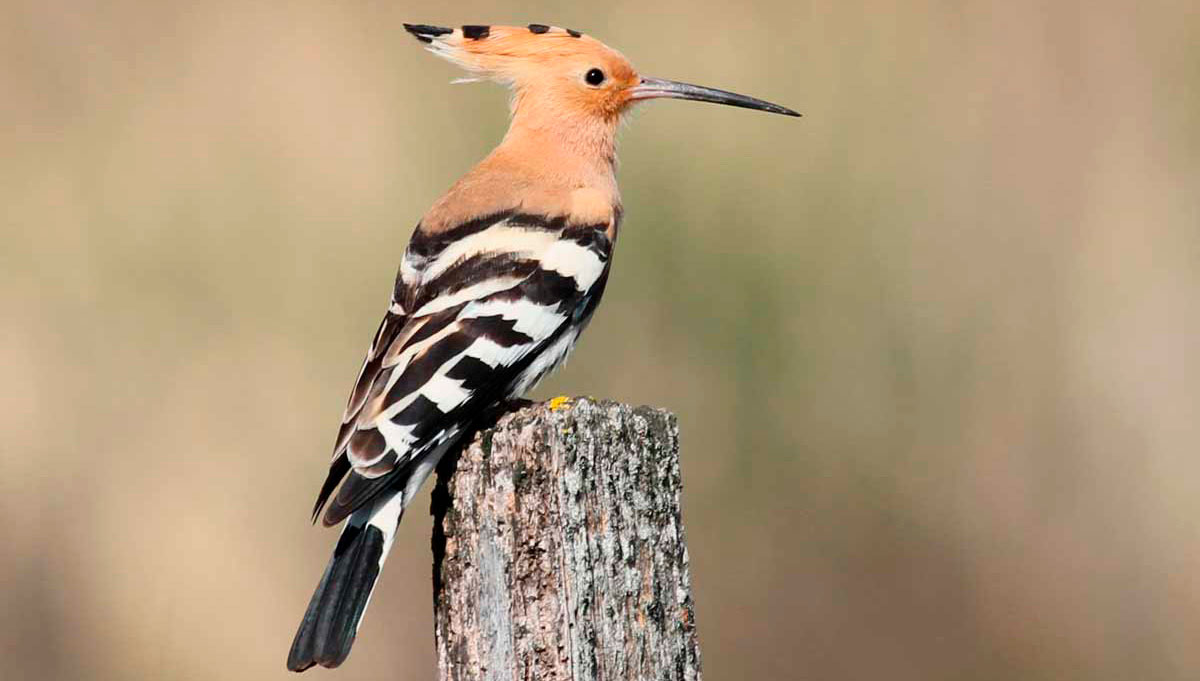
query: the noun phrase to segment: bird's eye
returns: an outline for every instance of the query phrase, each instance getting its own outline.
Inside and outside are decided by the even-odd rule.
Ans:
[[[585,81],[592,86],[597,86],[604,82],[605,76],[601,70],[597,68],[592,68],[585,74]]]

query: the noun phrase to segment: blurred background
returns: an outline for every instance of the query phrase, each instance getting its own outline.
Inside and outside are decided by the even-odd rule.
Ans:
[[[449,85],[459,72],[420,50],[400,23],[549,23],[583,30],[620,49],[646,73],[745,92],[803,110],[802,120],[678,101],[643,106],[622,134],[620,175],[627,214],[606,299],[571,363],[536,395],[585,394],[671,408],[682,423],[686,522],[707,679],[1182,679],[1200,676],[1200,19],[1195,2],[921,2],[609,3],[568,8],[547,2],[456,2],[453,11],[400,2],[40,2],[8,0],[0,7],[0,503],[0,631],[5,679],[282,679],[289,642],[337,534],[307,523],[347,393],[385,304],[406,239],[425,208],[504,134],[506,94],[494,85]],[[404,523],[354,653],[330,680],[433,678],[428,499],[418,500]]]

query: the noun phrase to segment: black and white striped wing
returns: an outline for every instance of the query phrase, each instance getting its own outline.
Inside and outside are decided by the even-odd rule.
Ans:
[[[488,406],[525,392],[566,357],[597,304],[607,278],[611,245],[603,225],[568,226],[565,220],[504,213],[467,223],[435,237],[414,237],[401,268],[392,303],[372,345],[348,405],[330,473],[318,499],[314,517],[342,480],[323,517],[325,525],[334,525],[387,489],[404,489],[409,476],[421,481],[429,470],[416,470],[455,443]]]

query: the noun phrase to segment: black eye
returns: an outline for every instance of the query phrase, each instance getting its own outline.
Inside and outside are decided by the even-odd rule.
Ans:
[[[601,70],[596,68],[592,68],[585,74],[585,81],[590,85],[597,86],[604,82],[605,76]]]

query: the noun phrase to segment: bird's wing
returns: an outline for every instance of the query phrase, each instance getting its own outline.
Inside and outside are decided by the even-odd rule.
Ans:
[[[404,482],[410,468],[424,456],[458,439],[487,406],[525,391],[564,357],[597,303],[607,275],[611,245],[602,225],[569,225],[565,219],[515,214],[510,211],[471,221],[435,235],[416,234],[406,253],[389,308],[372,344],[348,404],[329,473],[314,510],[314,518],[342,481],[323,518],[324,525],[334,525],[384,491]]]

